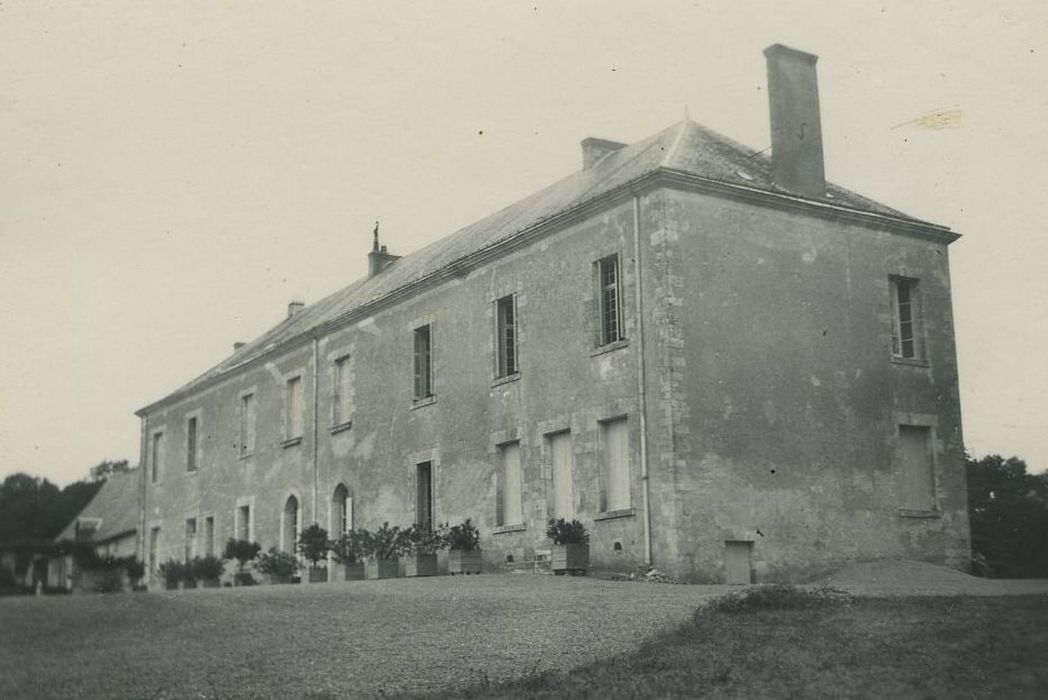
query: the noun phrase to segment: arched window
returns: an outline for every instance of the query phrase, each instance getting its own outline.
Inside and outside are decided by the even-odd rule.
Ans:
[[[299,504],[296,496],[290,495],[286,501],[283,510],[281,540],[282,550],[289,552],[294,553],[296,548],[298,533]]]
[[[332,520],[331,527],[333,536],[337,537],[353,528],[353,501],[348,489],[344,484],[340,484],[335,488],[332,500]]]

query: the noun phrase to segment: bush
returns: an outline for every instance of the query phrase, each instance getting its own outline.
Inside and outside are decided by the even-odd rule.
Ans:
[[[398,526],[390,527],[388,522],[384,522],[382,526],[373,533],[366,530],[361,530],[362,544],[365,556],[386,559],[398,558],[405,549],[405,541],[404,534]]]
[[[212,555],[208,555],[204,557],[196,557],[192,560],[191,567],[195,578],[203,580],[212,580],[220,578],[224,571],[224,567],[223,560]]]
[[[327,530],[314,523],[301,532],[297,546],[298,552],[306,558],[315,569],[321,559],[325,559],[330,547]]]
[[[145,565],[133,557],[127,557],[124,562],[124,568],[132,587],[137,586],[139,581],[145,576]]]
[[[810,589],[802,589],[787,585],[762,586],[731,594],[713,601],[709,607],[710,610],[733,614],[756,612],[765,610],[805,609],[825,607],[829,605],[850,600],[850,596],[843,592],[828,588]]]
[[[458,550],[468,552],[479,549],[479,530],[474,526],[468,517],[463,523],[448,527],[446,523],[444,526],[446,543],[448,548],[452,550]]]
[[[268,574],[276,577],[289,579],[298,571],[298,562],[294,555],[290,553],[277,550],[276,547],[271,547],[267,552],[258,556],[258,561],[256,567],[261,573]]]
[[[167,584],[171,585],[175,585],[184,579],[185,569],[185,565],[181,562],[177,561],[172,558],[158,566],[158,572]]]
[[[584,525],[576,519],[568,523],[562,518],[555,520],[551,519],[548,524],[546,535],[557,545],[570,544],[588,544],[589,540],[589,536]]]
[[[244,567],[251,561],[256,558],[261,550],[261,546],[256,542],[250,542],[246,540],[239,540],[231,538],[226,544],[223,555],[224,559],[235,560],[238,562],[238,572],[243,573]]]
[[[416,524],[401,533],[404,553],[415,555],[432,555],[446,548],[447,544],[443,533],[439,530],[435,530],[428,526]]]
[[[333,540],[328,543],[329,548],[336,562],[340,564],[353,564],[362,559],[366,556],[365,547],[366,531],[352,530],[342,535],[338,540]]]

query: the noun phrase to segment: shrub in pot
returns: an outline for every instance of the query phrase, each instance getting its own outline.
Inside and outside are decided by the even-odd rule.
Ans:
[[[409,577],[422,576],[437,576],[437,553],[445,547],[445,541],[442,532],[434,529],[427,525],[416,524],[403,532],[405,564],[405,575]]]
[[[139,591],[146,589],[140,584],[145,574],[145,565],[132,556],[125,559],[123,563],[124,569],[131,587],[132,591]]]
[[[336,565],[332,567],[330,580],[343,581],[364,580],[365,576],[364,561],[366,554],[364,550],[364,541],[367,535],[366,531],[352,530],[342,535],[338,540],[333,540],[328,544]]]
[[[448,560],[448,570],[451,575],[460,574],[482,573],[482,557],[479,546],[479,531],[472,523],[468,517],[464,522],[448,527],[445,523],[444,530],[444,536],[449,553]]]
[[[330,550],[327,530],[314,523],[300,533],[297,546],[298,552],[310,562],[310,566],[307,579],[308,583],[326,582],[328,578],[327,566],[321,568],[319,564],[322,560],[326,562],[327,555]]]
[[[192,567],[196,579],[201,582],[202,586],[206,588],[220,587],[220,578],[224,571],[224,565],[222,560],[212,555],[193,558]]]
[[[298,560],[293,554],[279,550],[275,547],[271,547],[268,551],[258,556],[256,567],[259,572],[268,576],[270,584],[290,583],[298,568]]]
[[[245,571],[245,567],[258,556],[261,546],[256,542],[231,538],[226,544],[224,551],[223,558],[237,561],[237,571],[234,578],[234,585],[251,585],[255,583],[251,573]]]
[[[158,572],[160,576],[164,581],[166,590],[174,590],[179,588],[179,584],[183,582],[184,571],[185,567],[183,563],[173,559],[169,559],[158,566]]]
[[[562,518],[549,521],[546,534],[553,542],[551,554],[552,567],[556,575],[563,575],[566,571],[573,575],[580,573],[584,575],[589,566],[589,536],[583,524],[577,520],[567,522]]]
[[[367,579],[395,578],[399,575],[399,557],[404,547],[404,535],[398,526],[390,527],[388,522],[384,522],[380,528],[373,532],[364,531],[364,546],[366,555],[365,566],[365,574]]]

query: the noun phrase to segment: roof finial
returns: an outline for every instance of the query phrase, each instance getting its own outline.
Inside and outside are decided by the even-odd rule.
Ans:
[[[375,220],[375,225],[373,231],[373,252],[379,252],[379,221]]]

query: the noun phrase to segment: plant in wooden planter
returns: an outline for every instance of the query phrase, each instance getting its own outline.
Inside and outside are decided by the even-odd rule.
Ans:
[[[298,569],[298,560],[293,554],[279,550],[275,547],[271,547],[268,551],[258,556],[256,567],[260,573],[267,575],[271,584],[282,584],[291,583],[293,577]]]
[[[214,588],[220,586],[220,578],[224,571],[224,564],[222,560],[212,555],[208,555],[204,557],[195,557],[191,564],[195,577],[201,584],[205,588]]]
[[[223,555],[223,559],[235,560],[237,564],[237,571],[234,577],[234,585],[253,585],[255,581],[251,573],[245,571],[247,564],[256,559],[261,549],[260,545],[256,542],[231,538],[227,541]]]
[[[398,526],[390,527],[388,522],[384,522],[380,528],[372,533],[362,529],[364,551],[366,555],[365,566],[365,574],[367,579],[395,578],[399,575],[399,557],[404,548],[404,535]]]
[[[450,574],[478,574],[482,572],[482,556],[479,545],[479,531],[472,523],[468,517],[464,522],[449,527],[446,523],[443,527],[445,540],[449,551],[448,562],[448,570]]]
[[[364,561],[365,555],[364,542],[366,531],[352,530],[342,535],[338,540],[332,540],[329,545],[335,564],[332,568],[331,580],[342,581],[364,580],[365,576]]]
[[[555,574],[562,575],[567,572],[573,575],[580,574],[584,575],[589,567],[589,536],[583,524],[577,520],[567,522],[562,518],[549,521],[546,535],[552,540],[553,544],[551,555],[552,568]]]
[[[129,581],[132,591],[138,591],[145,589],[140,583],[145,574],[145,567],[143,563],[132,556],[123,560],[123,565]]]
[[[311,583],[326,582],[328,578],[327,566],[321,567],[320,562],[326,560],[330,547],[327,530],[314,523],[300,533],[297,546],[298,552],[310,562],[310,566],[307,581]]]
[[[405,564],[405,575],[409,577],[437,575],[437,553],[446,547],[444,536],[440,530],[435,530],[427,525],[416,524],[403,532]]]
[[[158,572],[165,584],[166,590],[174,590],[179,588],[179,584],[183,582],[185,566],[182,562],[177,561],[172,558],[167,561],[162,563],[158,568]]]

